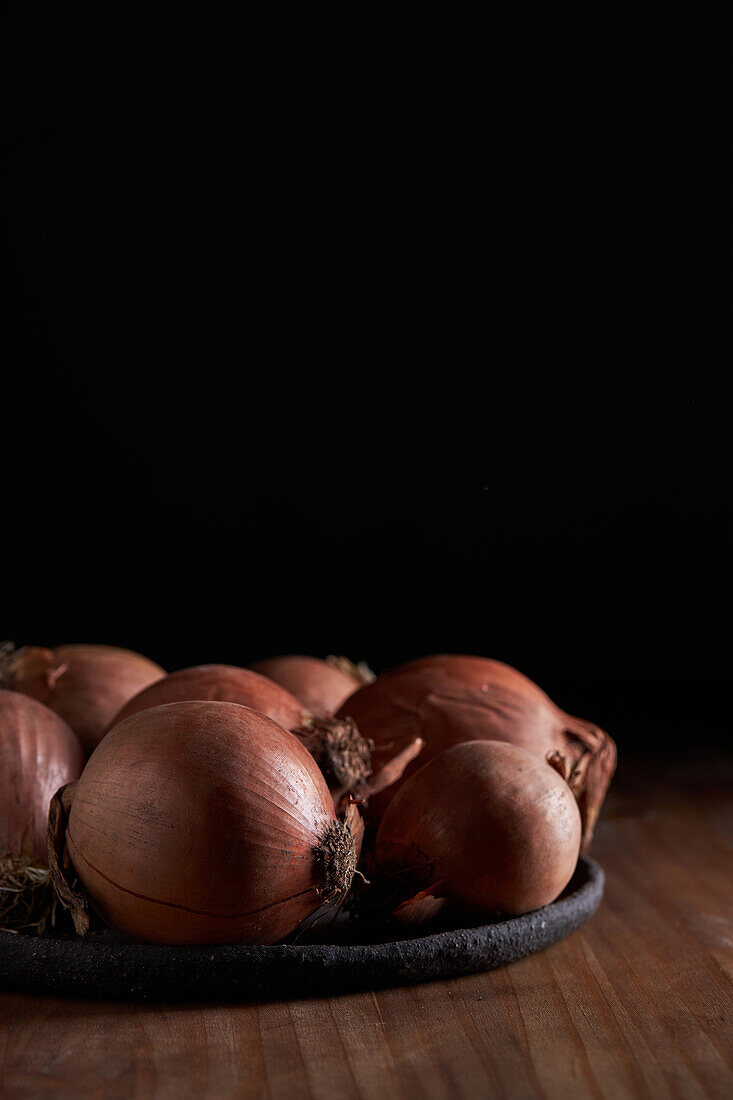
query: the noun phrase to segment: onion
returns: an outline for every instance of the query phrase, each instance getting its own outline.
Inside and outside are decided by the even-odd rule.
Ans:
[[[494,741],[478,741],[456,745],[444,751],[410,777],[389,804],[377,833],[372,872],[375,888],[401,921],[418,924],[434,916],[445,904],[476,917],[523,914],[553,901],[569,883],[578,859],[582,826],[577,803],[562,776],[552,766],[521,747]]]
[[[66,837],[69,858],[95,909],[112,927],[136,939],[165,944],[233,942],[276,943],[317,910],[340,903],[349,888],[357,864],[360,835],[358,811],[351,807],[348,820],[337,819],[327,786],[315,762],[298,740],[268,717],[232,703],[195,701],[169,704],[140,712],[115,727],[95,750],[77,784],[58,794],[52,807],[50,861],[62,901],[71,906],[78,931],[86,927],[82,900],[68,885],[70,870],[64,873],[63,824],[68,810]]]
[[[269,658],[255,662],[251,667],[256,671],[283,686],[295,696],[317,717],[325,717],[334,713],[356,689],[375,678],[364,664],[355,665],[346,658],[329,657],[325,660],[309,656],[289,655]]]
[[[111,728],[134,714],[152,707],[174,702],[199,700],[238,703],[259,711],[289,730],[309,722],[312,716],[299,700],[284,688],[256,672],[235,666],[211,664],[185,668],[169,674],[143,690],[127,701],[110,723]]]
[[[48,881],[46,838],[49,801],[58,787],[78,778],[84,765],[84,752],[80,742],[66,722],[40,702],[15,692],[0,690],[0,926],[34,930],[48,910],[50,897],[44,890]]]
[[[50,799],[59,786],[79,778],[84,766],[84,753],[78,738],[64,720],[41,703],[15,692],[0,690],[0,855],[10,854],[45,859],[48,810]]]
[[[303,704],[283,686],[252,670],[227,665],[203,665],[177,671],[156,682],[128,701],[113,721],[112,726],[143,710],[168,703],[191,700],[221,701],[245,705],[264,714],[295,734],[314,756],[327,780],[337,806],[347,794],[354,793],[364,797],[392,782],[421,748],[411,739],[397,759],[386,759],[379,775],[372,778],[370,745],[362,736],[351,719],[315,718]]]
[[[426,743],[418,764],[406,770],[403,779],[453,744],[476,740],[498,740],[518,745],[543,758],[557,753],[566,768],[566,778],[579,803],[584,833],[584,847],[588,846],[604,798],[616,765],[616,749],[613,740],[599,727],[562,712],[537,685],[512,667],[487,658],[463,656],[437,656],[419,659],[391,671],[353,694],[337,713],[354,718],[362,734],[372,740],[374,766],[418,736]],[[397,783],[369,803],[370,819],[378,822],[398,787]]]
[[[60,715],[80,737],[87,751],[91,751],[105,733],[112,718],[129,698],[151,683],[165,675],[165,671],[147,658],[131,651],[110,646],[81,644],[65,645],[52,649],[29,647],[17,650],[5,643],[0,664],[0,686],[7,687],[39,700]]]

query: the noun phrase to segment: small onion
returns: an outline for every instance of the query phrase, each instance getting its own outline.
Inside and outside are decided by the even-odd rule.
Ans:
[[[566,782],[552,766],[521,747],[494,741],[474,741],[454,746],[440,754],[406,780],[387,808],[377,834],[371,878],[397,917],[407,923],[421,923],[437,914],[444,904],[479,918],[527,913],[553,901],[570,882],[579,855],[581,828],[578,806]]]
[[[0,666],[0,685],[39,700],[62,717],[79,736],[88,752],[94,748],[106,731],[111,720],[125,702],[142,689],[165,675],[165,671],[146,657],[128,650],[110,646],[81,644],[63,645],[54,649],[27,647],[17,650],[7,644],[3,648]]]
[[[243,942],[267,944],[280,940],[318,909],[339,903],[348,890],[358,861],[359,817],[354,807],[348,821],[337,819],[328,789],[315,761],[296,738],[265,716],[235,703],[194,701],[168,704],[140,712],[115,727],[94,752],[69,799],[66,791],[58,793],[51,816],[55,839],[49,856],[61,900],[71,904],[78,930],[85,928],[84,915],[63,871],[63,830],[56,825],[70,807],[65,837],[71,862],[96,911],[115,929],[137,939],[164,944]]]
[[[59,786],[76,780],[82,772],[85,756],[81,743],[71,729],[59,716],[37,701],[15,692],[0,690],[0,925],[16,929],[20,927],[37,930],[48,911],[50,899],[44,892],[48,877],[46,839],[49,801]]]
[[[309,656],[289,655],[259,660],[251,666],[254,670],[283,686],[295,696],[317,717],[326,717],[336,712],[349,696],[361,686],[372,681],[374,677],[364,665],[355,665],[346,658],[329,657],[325,660]]]
[[[316,720],[309,710],[283,686],[250,669],[224,665],[202,665],[176,671],[142,691],[128,702],[114,719],[113,727],[132,715],[152,707],[174,702],[195,700],[229,702],[251,707],[297,735],[317,760],[338,800],[343,792],[355,790],[371,776],[371,763],[369,746],[349,720]]]
[[[481,657],[443,655],[415,660],[383,675],[351,696],[337,714],[354,718],[362,734],[374,741],[373,758],[375,766],[419,735],[426,744],[418,762],[404,772],[403,780],[446,748],[464,741],[485,740],[505,741],[524,748],[543,758],[555,753],[565,763],[567,780],[579,803],[583,824],[585,848],[589,844],[598,814],[615,769],[616,751],[614,742],[600,727],[562,712],[536,684],[508,665]],[[370,820],[378,821],[400,785],[395,784],[369,803]]]

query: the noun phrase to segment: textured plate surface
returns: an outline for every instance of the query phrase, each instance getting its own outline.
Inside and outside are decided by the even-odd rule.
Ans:
[[[572,881],[562,897],[546,907],[523,916],[476,927],[435,931],[420,935],[395,925],[379,931],[390,936],[388,942],[344,942],[355,936],[349,929],[332,929],[331,942],[268,946],[229,945],[174,947],[111,941],[39,938],[0,933],[0,984],[3,988],[77,996],[111,998],[212,1000],[311,996],[421,982],[492,969],[548,947],[581,926],[596,910],[603,896],[604,875],[597,862],[582,856]]]

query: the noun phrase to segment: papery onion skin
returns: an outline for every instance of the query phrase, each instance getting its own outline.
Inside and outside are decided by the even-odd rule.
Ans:
[[[310,713],[297,698],[280,685],[252,670],[235,666],[211,664],[190,667],[173,672],[130,699],[113,719],[112,726],[143,710],[168,703],[194,700],[236,703],[251,707],[275,721],[286,729],[291,730],[309,721],[311,717]]]
[[[436,755],[452,745],[473,740],[498,740],[522,746],[542,758],[557,751],[568,764],[567,778],[580,806],[584,835],[584,849],[589,845],[600,808],[616,766],[616,749],[613,740],[597,726],[566,714],[534,683],[509,665],[482,657],[443,655],[417,659],[378,677],[376,681],[354,693],[340,709],[337,715],[353,717],[363,735],[374,742],[373,757],[375,771],[383,759],[419,735],[426,743],[420,758],[406,770],[402,782]],[[368,819],[377,823],[401,784],[397,783],[369,802]]]
[[[427,902],[445,898],[456,909],[480,917],[523,914],[553,901],[569,883],[578,859],[581,837],[580,812],[571,790],[554,768],[523,748],[502,742],[472,741],[445,750],[408,779],[388,806],[377,834],[370,877],[385,894],[397,916],[415,924],[433,913]]]
[[[84,766],[85,754],[79,739],[63,719],[38,701],[16,692],[0,690],[0,857],[8,855],[46,862],[46,836],[49,802],[59,786],[78,779]]]
[[[358,666],[353,673],[330,661],[304,655],[288,655],[262,659],[252,664],[252,669],[283,686],[296,697],[317,717],[325,717],[336,712],[346,699],[364,683],[364,679],[358,672]]]
[[[3,663],[3,685],[40,701],[60,715],[79,736],[87,752],[91,752],[107,730],[111,721],[126,701],[144,688],[165,675],[165,670],[149,659],[132,651],[107,645],[71,644],[49,649],[38,647],[26,647],[5,655]]]
[[[358,859],[354,837],[336,818],[328,788],[312,757],[296,738],[267,717],[239,704],[194,701],[169,704],[140,712],[115,727],[93,753],[75,790],[66,834],[69,856],[95,908],[113,928],[137,939],[164,944],[241,942],[267,944],[277,942],[349,884]],[[328,864],[328,837],[343,841],[345,864],[334,869]]]

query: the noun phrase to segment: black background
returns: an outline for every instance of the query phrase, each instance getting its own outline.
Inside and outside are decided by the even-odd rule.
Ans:
[[[537,20],[521,11],[512,25],[429,22],[403,27],[364,12],[363,21],[233,26],[218,13],[187,23],[177,7],[98,6],[82,16],[10,6],[5,41],[6,151],[2,200],[8,290],[2,416],[5,469],[1,631],[18,642],[102,641],[141,650],[170,668],[207,661],[242,663],[274,652],[346,653],[382,669],[424,652],[476,652],[508,660],[538,680],[563,706],[612,728],[720,732],[729,661],[730,413],[716,378],[730,366],[730,28],[708,13],[671,5],[626,15]]]

